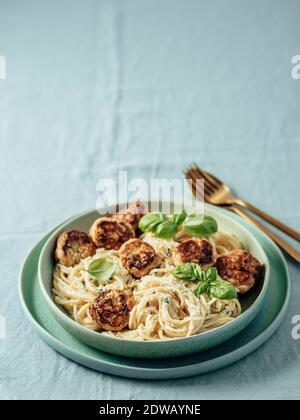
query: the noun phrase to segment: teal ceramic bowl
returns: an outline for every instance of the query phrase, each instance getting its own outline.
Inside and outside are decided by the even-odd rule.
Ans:
[[[58,236],[64,231],[75,229],[87,232],[94,220],[100,216],[96,210],[90,210],[70,219],[53,232],[45,244],[40,255],[38,267],[38,273],[40,286],[45,303],[57,322],[70,333],[86,344],[106,352],[126,357],[143,358],[167,358],[181,356],[203,351],[218,345],[232,338],[250,324],[262,307],[268,289],[270,270],[268,259],[262,247],[253,235],[237,221],[226,216],[216,207],[205,205],[205,213],[212,216],[217,220],[220,230],[237,236],[247,250],[259,260],[265,266],[264,276],[250,292],[239,297],[242,307],[242,314],[231,322],[213,330],[189,337],[158,341],[143,341],[122,339],[113,337],[89,330],[78,324],[60,307],[55,303],[52,293],[52,275],[55,263],[53,256]]]

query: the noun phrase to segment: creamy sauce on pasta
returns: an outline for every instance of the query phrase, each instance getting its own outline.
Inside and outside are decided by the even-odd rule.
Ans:
[[[98,325],[94,322],[89,313],[89,309],[101,290],[120,289],[118,290],[130,289],[134,297],[134,306],[130,313],[128,328],[120,332],[102,332],[116,337],[135,340],[160,340],[192,336],[218,327],[231,321],[241,314],[241,307],[238,299],[228,300],[211,299],[205,294],[198,297],[193,293],[195,284],[177,279],[170,273],[174,267],[172,259],[172,251],[178,243],[172,239],[168,240],[156,238],[150,233],[144,233],[140,239],[151,244],[164,261],[161,268],[152,270],[149,275],[145,276],[138,280],[133,278],[122,265],[119,258],[118,251],[110,251],[98,248],[95,255],[84,259],[78,264],[73,267],[67,267],[61,264],[56,265],[53,275],[53,292],[56,303],[64,308],[75,321],[85,327],[95,331],[99,329]],[[117,268],[109,281],[101,284],[87,272],[90,263],[97,258],[107,258],[113,260],[117,263]],[[218,256],[236,249],[241,249],[242,245],[238,239],[221,231],[209,238],[215,244]]]

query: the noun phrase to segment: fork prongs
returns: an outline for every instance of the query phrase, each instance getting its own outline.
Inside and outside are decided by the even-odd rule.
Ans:
[[[208,172],[202,169],[194,162],[193,165],[194,169],[199,171],[207,182],[211,187],[212,188],[216,189],[222,186],[222,182],[218,179]]]
[[[199,166],[194,163],[193,165],[185,170],[185,174],[186,178],[188,178],[192,179],[193,183],[196,183],[197,178],[198,179],[203,179],[204,181],[204,191],[205,195],[209,197],[210,196],[220,187],[216,185],[216,184],[205,171],[202,170]],[[194,194],[195,190],[193,190]]]
[[[203,191],[200,191],[198,180],[204,180],[203,176],[199,172],[197,169],[192,166],[190,166],[184,170],[184,174],[189,183],[192,190],[193,195],[198,199],[203,199]],[[207,188],[204,181],[204,194],[207,194],[211,192],[207,189]]]
[[[219,187],[223,185],[222,181],[220,181],[220,180],[210,173],[206,171],[205,172],[202,168],[202,172],[206,174],[207,178],[209,178],[212,183],[217,187]],[[200,169],[198,165],[194,162],[193,163],[193,164],[195,168],[199,168]]]
[[[184,174],[192,191],[193,196],[199,201],[203,201],[205,199],[203,189],[199,187],[199,183],[196,181],[200,178],[198,178],[191,173],[189,169],[185,169],[187,170],[184,170]]]

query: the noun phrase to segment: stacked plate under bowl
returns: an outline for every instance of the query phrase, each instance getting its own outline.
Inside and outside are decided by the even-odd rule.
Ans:
[[[193,376],[221,368],[244,357],[264,343],[277,329],[284,317],[287,308],[290,291],[290,282],[285,260],[277,246],[265,235],[256,228],[227,211],[207,205],[205,211],[216,218],[222,230],[236,234],[250,252],[265,265],[264,279],[250,293],[241,299],[243,313],[237,318],[226,325],[207,332],[190,337],[164,341],[146,342],[120,339],[91,331],[74,322],[63,310],[54,303],[51,291],[52,287],[53,253],[57,237],[64,230],[78,229],[85,231],[99,215],[96,211],[85,212],[67,221],[48,234],[34,247],[25,260],[20,275],[19,289],[22,306],[28,318],[41,337],[53,348],[67,357],[81,364],[100,371],[122,376],[147,379],[163,379]]]

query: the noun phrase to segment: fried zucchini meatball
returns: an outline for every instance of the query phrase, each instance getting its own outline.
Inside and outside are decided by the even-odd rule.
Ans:
[[[89,309],[90,316],[96,323],[100,329],[111,331],[120,331],[128,326],[130,312],[133,306],[133,296],[131,290],[122,290],[115,289],[111,290],[100,292],[92,305]]]
[[[145,212],[145,207],[143,203],[139,200],[135,203],[131,204],[128,208],[124,210],[120,210],[120,212],[114,217],[118,220],[124,220],[130,224],[134,230],[137,229],[139,221]]]
[[[161,262],[160,258],[151,245],[138,239],[131,239],[122,245],[119,252],[120,258],[122,264],[130,274],[136,278],[140,278],[148,274],[152,269],[157,267]]]
[[[196,263],[202,268],[207,268],[212,266],[216,263],[217,255],[215,247],[208,239],[192,238],[184,241],[177,245],[174,252],[174,261],[175,265],[178,265],[186,263]]]
[[[94,255],[96,251],[96,249],[92,241],[89,236],[85,233],[77,230],[67,232],[63,232],[58,238],[55,253],[55,257],[56,261],[68,267],[73,266],[79,263],[81,259]]]
[[[89,231],[91,237],[95,245],[99,248],[111,249],[118,250],[124,242],[134,237],[135,237],[135,233],[131,225],[127,222],[123,220],[116,220],[110,217],[101,217],[94,222]]]
[[[245,293],[254,286],[256,281],[259,277],[262,270],[262,266],[258,260],[246,251],[238,249],[230,252],[221,256],[217,260],[216,267],[219,275],[225,280],[226,280],[233,284],[241,294]]]

